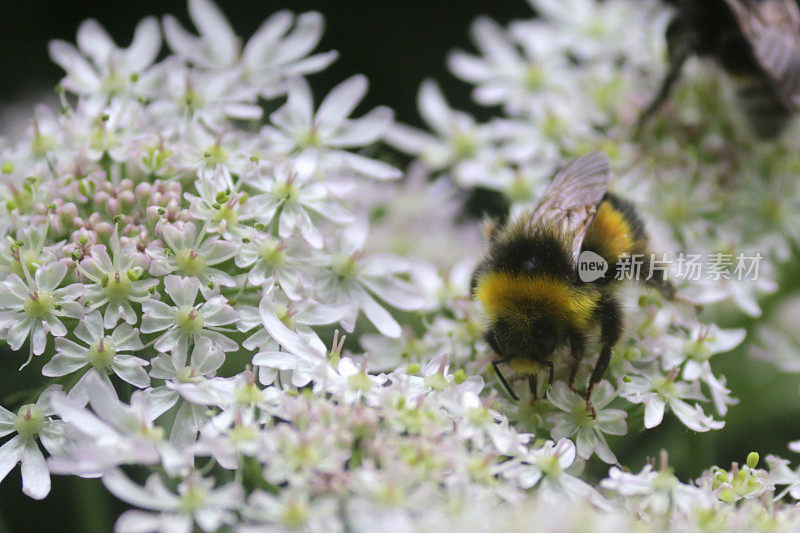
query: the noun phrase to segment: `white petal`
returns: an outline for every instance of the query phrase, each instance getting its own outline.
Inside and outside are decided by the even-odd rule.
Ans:
[[[644,422],[645,427],[649,429],[660,425],[663,419],[665,408],[665,401],[659,397],[655,397],[646,403]]]
[[[101,25],[95,19],[89,19],[81,23],[78,29],[77,36],[77,43],[79,48],[83,53],[92,58],[95,63],[104,67],[108,60],[112,52],[116,47],[112,39]]]
[[[364,292],[357,297],[360,307],[366,316],[375,326],[381,333],[388,337],[396,338],[400,336],[401,328],[394,318],[370,296]]]
[[[202,36],[203,40],[220,66],[229,66],[235,61],[238,53],[239,41],[221,10],[210,0],[189,0],[188,8],[190,17]]]
[[[370,144],[381,138],[393,122],[394,114],[392,110],[386,107],[381,106],[374,109],[362,117],[358,119],[348,121],[336,133],[336,134],[325,142],[326,146],[341,148],[363,146]]]
[[[50,493],[51,483],[48,468],[42,453],[34,439],[26,439],[21,464],[21,471],[23,482],[23,492],[30,497],[34,499],[40,500],[46,497]]]
[[[158,55],[162,43],[160,30],[157,19],[151,16],[143,19],[137,24],[131,44],[125,52],[125,57],[129,68],[136,72],[140,72],[154,62]]]
[[[294,15],[289,11],[283,10],[270,15],[261,25],[248,41],[242,54],[242,62],[251,69],[259,69],[269,57],[275,44],[290,28],[294,20]]]
[[[7,442],[0,446],[0,483],[21,459],[23,455],[26,439],[19,436],[15,436]]]
[[[366,77],[362,75],[355,75],[336,86],[326,97],[321,104],[316,115],[315,120],[316,125],[321,128],[332,129],[338,126],[344,119],[348,117],[363,98],[366,92],[368,83]]]
[[[354,153],[342,152],[342,157],[345,165],[356,173],[369,177],[381,180],[396,179],[402,177],[402,172],[398,169],[381,161],[374,160]]]

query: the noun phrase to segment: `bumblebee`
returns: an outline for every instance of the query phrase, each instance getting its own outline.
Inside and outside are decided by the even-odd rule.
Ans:
[[[488,250],[472,276],[473,297],[480,302],[488,317],[488,327],[484,337],[497,356],[492,363],[497,376],[512,398],[519,399],[500,370],[499,364],[507,364],[518,377],[528,378],[532,399],[537,398],[537,375],[545,370],[549,372],[548,383],[552,385],[554,376],[554,354],[559,347],[568,347],[572,356],[567,383],[572,388],[590,336],[598,327],[602,348],[584,394],[590,414],[595,412],[590,400],[594,386],[603,378],[611,358],[612,350],[623,332],[623,310],[614,292],[619,284],[617,273],[627,256],[643,257],[645,269],[649,264],[647,237],[642,221],[630,203],[608,192],[609,161],[605,154],[596,152],[578,158],[558,172],[535,208],[507,221],[490,232]],[[579,257],[587,251],[598,255],[609,265],[604,274],[591,281],[582,281],[578,268]],[[674,297],[676,291],[661,271],[650,270],[652,277],[645,282],[656,288],[669,299]]]
[[[734,79],[738,99],[755,134],[764,139],[774,138],[780,133],[800,104],[800,10],[794,0],[665,0],[677,8],[676,14],[668,26],[666,34],[670,66],[658,94],[640,117],[637,127],[641,128],[667,98],[671,88],[679,77],[684,63],[691,55],[713,58]]]

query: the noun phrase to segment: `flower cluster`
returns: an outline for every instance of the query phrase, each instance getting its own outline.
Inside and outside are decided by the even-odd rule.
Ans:
[[[778,456],[767,456],[764,470],[755,452],[728,470],[714,466],[687,483],[676,478],[665,455],[634,472],[620,465],[615,440],[673,417],[695,432],[721,429],[729,406],[737,402],[710,360],[741,345],[746,330],[719,326],[724,311],[758,316],[760,295],[776,290],[776,270],[787,261],[797,238],[797,156],[789,140],[759,142],[742,127],[723,75],[690,62],[674,100],[639,133],[635,122],[666,71],[664,33],[671,13],[655,0],[530,0],[538,17],[501,26],[485,17],[474,22],[472,36],[478,53],[453,52],[448,63],[455,76],[474,85],[475,102],[502,110],[502,116],[484,123],[450,106],[435,81],[422,83],[419,108],[430,132],[397,124],[386,106],[352,118],[368,87],[365,76],[350,77],[316,103],[306,77],[328,67],[336,52],[315,52],[324,27],[319,13],[276,12],[244,44],[211,0],[188,0],[192,30],[171,17],[141,21],[128,48],[119,48],[95,20],[80,25],[76,44],[51,42],[50,57],[67,72],[59,87],[60,110],[37,109],[24,137],[0,142],[0,335],[27,372],[41,373],[41,394],[0,410],[0,482],[19,462],[25,495],[46,498],[52,474],[99,478],[110,493],[131,506],[115,523],[119,531],[263,530],[366,531],[392,523],[392,530],[498,530],[545,524],[555,530],[586,528],[615,530],[788,529],[800,527],[800,513],[789,503],[800,499],[800,471]],[[495,357],[483,338],[484,316],[470,296],[470,278],[481,247],[477,223],[456,224],[461,189],[492,189],[504,197],[513,215],[538,200],[554,169],[567,158],[598,148],[611,155],[615,188],[641,206],[657,251],[735,254],[756,251],[765,256],[757,280],[689,280],[678,285],[680,299],[668,302],[632,284],[625,289],[627,326],[605,379],[594,388],[592,417],[583,396],[564,385],[569,361],[557,360],[555,386],[518,402],[507,400],[489,363]],[[400,185],[401,171],[372,156],[381,140],[414,157]],[[581,474],[587,462],[612,465],[606,478],[592,485]],[[593,358],[586,356],[578,379],[588,379]],[[777,325],[759,332],[770,343]]]

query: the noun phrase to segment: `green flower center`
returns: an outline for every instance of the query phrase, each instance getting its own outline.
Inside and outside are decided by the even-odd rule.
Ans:
[[[295,325],[294,315],[288,307],[280,304],[276,304],[275,308],[275,312],[277,316],[282,322],[285,325],[290,329],[294,329]]]
[[[541,90],[544,86],[546,79],[544,72],[538,65],[531,65],[525,70],[523,81],[526,88],[531,91],[536,91]]]
[[[207,160],[215,165],[225,163],[229,159],[229,155],[226,149],[220,144],[215,144],[210,146],[205,149],[203,154]]]
[[[190,382],[194,381],[197,376],[195,369],[191,366],[186,366],[177,372],[176,379],[180,382],[184,382],[182,383]]]
[[[214,222],[219,223],[225,221],[229,226],[237,224],[239,219],[236,210],[226,203],[222,205],[213,213],[212,218]]]
[[[280,515],[280,519],[282,524],[291,529],[300,529],[305,525],[308,517],[308,512],[305,506],[300,502],[291,502],[284,507]]]
[[[41,407],[35,404],[28,404],[21,407],[18,412],[17,416],[14,421],[14,428],[21,437],[31,437],[39,433],[43,425],[45,418],[45,414]]]
[[[250,383],[236,390],[235,395],[236,402],[241,405],[251,405],[260,401],[262,397],[261,391],[254,383]]]
[[[200,509],[204,506],[207,497],[207,493],[205,490],[197,488],[191,488],[184,493],[181,498],[181,506],[185,511],[190,512]]]
[[[51,312],[55,307],[55,300],[53,295],[50,291],[42,290],[38,290],[29,294],[24,303],[24,309],[25,313],[34,318],[40,318]]]
[[[298,146],[302,148],[311,147],[319,147],[322,145],[322,141],[316,130],[312,128],[312,129],[306,132],[299,136],[297,140]]]
[[[562,469],[559,463],[559,457],[555,455],[542,457],[537,463],[539,467],[545,475],[552,477],[558,477],[562,473]]]
[[[230,431],[228,436],[230,441],[235,444],[238,443],[252,441],[258,437],[258,431],[253,427],[237,423]]]
[[[206,265],[205,259],[193,249],[182,249],[176,255],[176,262],[179,269],[190,276],[196,276],[202,272]]]
[[[192,89],[188,89],[183,96],[182,101],[183,105],[187,111],[192,112],[197,108],[202,107],[203,99],[201,95]]]
[[[459,134],[454,137],[452,142],[454,151],[457,158],[462,159],[471,157],[475,153],[477,146],[476,140],[473,136],[466,134]]]
[[[131,281],[128,275],[117,270],[111,275],[105,275],[101,281],[101,285],[103,286],[105,293],[110,300],[122,300],[127,299],[130,294],[130,289]]]
[[[666,378],[660,378],[653,381],[653,390],[659,394],[663,398],[673,398],[677,397],[677,389],[674,382]]]
[[[278,268],[282,266],[286,263],[286,254],[283,250],[283,248],[279,242],[271,239],[266,239],[260,244],[259,251],[260,256],[265,263],[267,265],[271,268]]]
[[[87,358],[91,365],[98,370],[102,370],[108,368],[111,364],[116,354],[115,343],[108,337],[104,337],[94,341],[89,350]]]
[[[344,255],[334,255],[331,260],[331,265],[335,274],[341,278],[350,279],[355,278],[358,273],[356,262],[352,256]]]
[[[47,155],[55,146],[56,140],[51,136],[40,133],[36,133],[31,143],[31,150],[35,156],[40,157]]]
[[[191,335],[198,335],[203,328],[204,324],[204,320],[201,314],[194,308],[190,306],[181,306],[176,313],[175,321],[182,332]]]
[[[287,202],[293,202],[299,197],[300,193],[299,189],[291,182],[286,182],[277,184],[275,190],[274,194],[279,200],[281,199]]]

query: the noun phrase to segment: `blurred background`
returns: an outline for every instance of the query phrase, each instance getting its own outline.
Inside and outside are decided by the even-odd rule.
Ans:
[[[373,1],[367,0],[286,1],[231,0],[218,2],[240,36],[249,37],[266,17],[280,9],[321,11],[328,23],[319,51],[338,49],[341,58],[324,72],[309,77],[318,99],[345,78],[357,73],[367,74],[371,85],[361,110],[384,104],[394,108],[399,121],[422,127],[416,108],[416,92],[423,78],[435,76],[454,107],[464,109],[485,120],[497,112],[470,104],[469,87],[446,73],[446,54],[454,48],[471,48],[468,36],[469,24],[481,13],[503,23],[515,18],[529,18],[532,12],[524,0],[493,2],[466,0]],[[728,385],[741,402],[728,412],[725,430],[700,434],[691,432],[669,415],[660,427],[644,433],[633,433],[609,442],[622,463],[637,471],[649,457],[657,456],[660,448],[669,448],[673,467],[682,479],[696,478],[710,464],[726,465],[733,461],[743,462],[748,452],[775,453],[791,458],[785,444],[800,437],[800,379],[795,375],[781,373],[776,367],[749,358],[744,347],[715,359],[715,370],[728,377]],[[80,21],[95,17],[120,45],[128,46],[135,25],[143,16],[172,13],[190,28],[184,0],[164,0],[157,2],[99,2],[87,0],[32,0],[0,2],[0,133],[9,134],[14,124],[25,124],[34,102],[56,102],[52,90],[63,73],[48,59],[47,42],[53,38],[73,42]],[[123,507],[95,480],[53,477],[53,491],[46,501],[37,502],[22,495],[18,467],[0,485],[0,533],[11,531],[107,531]],[[17,406],[21,399],[11,393],[37,386],[42,362],[36,361],[21,372],[16,371],[23,359],[0,352],[0,405]],[[782,275],[782,290],[764,306],[766,316],[784,309],[771,304],[780,302],[780,293],[798,289],[800,283],[794,271]],[[753,321],[713,316],[723,326],[752,328]],[[607,473],[607,466],[598,462],[587,465],[591,473],[599,476]],[[638,420],[629,420],[631,427],[641,427],[641,412]],[[797,315],[782,317],[790,323]]]

